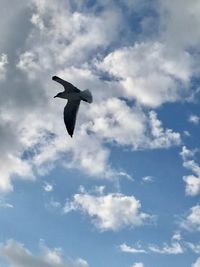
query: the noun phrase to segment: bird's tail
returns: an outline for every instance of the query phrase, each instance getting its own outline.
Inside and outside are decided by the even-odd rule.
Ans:
[[[81,92],[81,98],[84,102],[85,101],[89,103],[92,103],[93,102],[93,98],[91,93],[88,89]]]

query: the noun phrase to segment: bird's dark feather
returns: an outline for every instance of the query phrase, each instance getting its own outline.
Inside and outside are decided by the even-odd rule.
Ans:
[[[53,76],[52,79],[53,80],[63,85],[66,92],[71,93],[78,92],[76,93],[80,92],[80,90],[70,83],[56,76]]]
[[[69,101],[69,99],[64,109],[64,120],[66,127],[66,128],[68,132],[71,137],[73,136],[74,128],[75,128],[76,118],[80,103],[80,100],[73,101]]]

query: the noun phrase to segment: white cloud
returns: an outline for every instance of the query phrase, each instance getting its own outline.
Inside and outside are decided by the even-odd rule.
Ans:
[[[41,248],[41,252],[40,256],[34,255],[26,248],[25,248],[23,244],[19,243],[16,241],[11,239],[6,242],[6,243],[1,245],[0,250],[0,256],[4,258],[8,261],[10,267],[25,267],[29,266],[34,267],[87,267],[89,266],[87,262],[81,258],[73,261],[74,260],[64,260],[62,256],[62,250],[59,248],[50,249],[46,247],[43,243],[41,243],[40,248]]]
[[[198,254],[200,253],[200,243],[194,243],[187,241],[181,236],[180,232],[175,232],[173,236],[171,238],[171,243],[169,244],[165,242],[161,245],[149,244],[145,246],[141,245],[140,241],[133,246],[130,246],[125,243],[122,243],[119,247],[120,251],[125,253],[136,254],[146,253],[150,254],[155,253],[159,254],[172,255],[176,255],[190,252]],[[182,226],[187,227],[189,231],[195,228],[191,228],[191,224],[190,222],[190,226],[186,224],[185,220],[183,225],[182,223]]]
[[[192,267],[200,267],[200,256],[193,265],[192,263]]]
[[[190,231],[200,231],[200,206],[198,203],[197,205],[192,207],[189,212],[185,219],[184,218],[181,222],[181,226],[186,229]]]
[[[152,176],[144,176],[146,177],[142,177],[142,181],[146,183],[150,183],[154,182],[155,178]]]
[[[113,141],[121,145],[128,146],[132,146],[133,149],[145,149],[166,148],[171,146],[180,144],[181,141],[180,134],[172,131],[171,129],[164,129],[162,125],[161,121],[158,120],[157,115],[154,111],[150,111],[147,116],[140,108],[131,108],[125,103],[126,102],[116,98],[111,98],[103,103],[99,104],[93,104],[90,110],[89,116],[92,121],[93,122],[88,124],[88,129],[97,135],[99,138],[103,138],[109,141]]]
[[[189,150],[185,145],[184,147],[183,145],[182,150],[180,153],[181,156],[184,161],[185,161],[189,160],[187,159],[193,157],[195,155],[195,151],[193,150]]]
[[[53,1],[43,1],[42,4],[37,0],[32,0],[35,11],[31,19],[31,21],[36,28],[34,32],[39,37],[33,49],[39,56],[39,63],[43,65],[46,69],[45,61],[46,62],[45,58],[49,57],[50,52],[52,56],[51,63],[55,62],[57,64],[67,64],[68,66],[81,63],[88,60],[88,57],[98,49],[104,49],[118,37],[119,33],[118,29],[122,27],[122,15],[120,9],[113,7],[111,10],[108,6],[98,14],[94,12],[84,12],[85,7],[74,10],[69,1],[66,5],[66,1],[61,1],[59,6]],[[41,44],[46,51],[41,51],[40,48]]]
[[[176,241],[180,241],[182,238],[181,234],[179,233],[181,232],[175,232],[173,236],[172,235],[172,240]]]
[[[200,42],[200,31],[198,27],[200,20],[199,18],[200,6],[198,1],[177,0],[161,1],[159,0],[157,10],[160,15],[160,36],[162,40],[166,45],[171,53],[175,55],[179,55],[188,50],[192,58],[191,63],[193,77],[198,77],[200,69],[199,60],[199,53],[198,53]],[[199,87],[197,84],[193,93],[191,91],[190,97],[187,99],[190,100],[195,101],[195,97],[199,94]],[[184,33],[187,32],[187,34]]]
[[[193,175],[187,175],[189,176],[184,176],[183,179],[185,181],[186,185],[186,195],[193,196],[195,196],[199,194],[200,192],[200,178],[199,176],[197,177]]]
[[[123,171],[119,171],[118,174],[118,175],[126,178],[131,181],[134,181],[133,177],[127,173]]]
[[[50,192],[53,191],[53,185],[46,182],[45,181],[45,186],[44,184],[43,188],[46,192]]]
[[[200,10],[200,5],[198,1],[177,0],[173,1],[173,0],[167,1],[160,1],[159,10],[161,14],[161,23],[163,31],[162,34],[163,37],[169,46],[175,50],[176,52],[181,49],[185,49],[189,47],[193,47],[194,48],[198,47],[200,38],[200,31],[198,27],[200,20],[199,16]],[[187,35],[184,34],[187,32]]]
[[[141,212],[140,213],[141,206],[140,201],[133,196],[126,196],[122,194],[116,193],[104,195],[97,196],[86,193],[81,193],[79,194],[75,194],[72,201],[67,201],[64,208],[64,212],[68,212],[74,210],[79,210],[87,214],[91,217],[92,221],[97,228],[102,231],[109,230],[116,231],[126,226],[134,228],[143,225],[145,221],[151,219],[151,215]]]
[[[34,52],[27,51],[20,55],[19,61],[17,65],[18,68],[26,72],[30,78],[36,78],[35,75],[38,71],[41,71],[41,69],[38,63],[39,63],[38,60],[39,60],[36,55],[36,54],[32,53]]]
[[[96,194],[103,195],[105,190],[105,186],[95,186],[94,191]],[[83,193],[85,193],[86,192],[84,187],[81,186],[80,188],[80,192]]]
[[[158,121],[157,114],[153,111],[152,110],[149,114],[150,124],[151,130],[152,140],[149,140],[149,144],[150,148],[168,148],[171,146],[175,145],[179,145],[181,142],[181,138],[179,133],[175,132],[174,132],[170,129],[163,129],[162,123],[159,119]]]
[[[138,263],[134,263],[131,267],[144,267],[144,264],[140,262],[136,262]]]
[[[200,120],[199,116],[193,114],[189,116],[191,117],[188,118],[188,121],[194,124],[198,125],[199,123],[199,118]]]
[[[151,245],[149,246],[149,250],[155,253],[164,254],[173,254],[177,255],[178,254],[182,254],[184,251],[184,249],[179,242],[176,242],[174,241],[169,245],[165,243],[163,247],[161,248],[157,247],[159,246]]]
[[[12,177],[14,176],[22,180],[28,180],[32,181],[35,179],[33,175],[31,167],[28,162],[22,160],[16,156],[10,155],[7,156],[6,155],[2,161],[1,160],[1,164],[2,170],[1,168],[0,187],[0,191],[5,191],[5,192],[14,190],[13,189],[12,182]]]
[[[189,131],[186,130],[185,129],[183,133],[186,137],[190,137],[191,135]]]
[[[186,186],[186,195],[193,196],[195,196],[199,194],[200,192],[200,168],[198,164],[192,159],[190,158],[194,157],[195,153],[195,150],[190,150],[184,146],[183,146],[182,150],[180,154],[183,160],[183,166],[188,169],[192,171],[195,175],[188,175],[183,177],[184,182],[185,180]]]
[[[1,54],[0,57],[0,80],[5,79],[6,71],[6,66],[8,63],[7,55],[5,54]]]
[[[44,23],[40,16],[38,15],[40,14],[33,14],[31,18],[31,23],[32,23],[37,27],[38,27],[40,31],[43,31],[45,28]]]
[[[12,208],[15,207],[11,204],[5,201],[6,200],[2,198],[1,200],[0,198],[0,208]]]
[[[128,246],[126,243],[124,243],[119,246],[119,247],[122,252],[130,253],[134,254],[139,253],[147,253],[147,251],[143,249],[139,248],[136,248]]]
[[[200,243],[196,244],[189,242],[185,242],[186,246],[190,249],[195,253],[200,254]]]
[[[120,246],[120,248],[122,252],[133,253],[153,253],[175,255],[184,253],[186,251],[186,247],[182,241],[182,243],[180,242],[182,238],[180,234],[178,232],[174,234],[171,239],[171,244],[163,243],[163,245],[159,247],[158,245],[152,244],[149,245],[145,248],[144,248],[140,245],[141,244],[137,245],[137,248],[128,246],[125,243]]]
[[[106,56],[103,61],[98,64],[99,68],[106,71],[115,76],[121,79],[120,83],[123,91],[123,95],[130,99],[136,99],[141,104],[151,107],[156,107],[161,105],[166,102],[174,102],[179,100],[184,91],[187,92],[187,86],[191,75],[190,56],[187,52],[184,52],[180,55],[171,55],[167,48],[163,43],[137,43],[132,47],[125,47],[115,51]],[[182,86],[178,85],[182,82]]]

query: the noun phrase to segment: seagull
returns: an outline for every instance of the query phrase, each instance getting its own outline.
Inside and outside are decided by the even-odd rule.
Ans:
[[[80,90],[76,87],[70,83],[56,76],[53,76],[52,79],[53,80],[63,85],[64,87],[64,91],[57,94],[54,98],[58,97],[61,98],[67,99],[68,101],[64,109],[64,119],[65,125],[68,133],[72,138],[74,130],[76,121],[76,118],[79,107],[81,100],[85,101],[86,102],[91,103],[93,102],[93,98],[91,93],[88,89],[83,91]]]

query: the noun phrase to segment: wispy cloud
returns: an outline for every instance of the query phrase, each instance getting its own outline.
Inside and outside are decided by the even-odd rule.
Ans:
[[[136,254],[149,254],[156,253],[154,254],[172,255],[176,255],[191,252],[198,254],[200,253],[200,243],[194,243],[184,240],[180,234],[178,233],[177,233],[173,235],[171,239],[171,243],[166,243],[166,242],[161,245],[150,244],[144,245],[138,244],[138,243],[134,246],[130,246],[125,243],[122,243],[119,247],[120,251],[125,253]]]
[[[143,178],[142,176],[142,181],[145,183],[150,183],[154,182],[155,178],[152,176],[144,176]]]
[[[13,204],[8,203],[5,199],[0,199],[0,208],[14,208]]]
[[[191,242],[185,242],[185,245],[195,253],[200,254],[200,243],[195,244]]]
[[[139,253],[147,253],[147,251],[143,249],[139,248],[136,248],[128,246],[126,243],[124,243],[119,246],[119,247],[122,252],[130,253],[134,254]]]
[[[171,255],[183,254],[186,250],[185,246],[184,246],[177,241],[172,241],[172,242],[170,245],[166,243],[164,243],[162,247],[152,244],[148,245],[146,248],[142,248],[141,246],[137,248],[128,246],[124,243],[120,245],[120,249],[122,252],[134,254],[147,253],[149,254],[152,253],[162,254]]]
[[[166,244],[161,248],[157,246],[153,245],[151,245],[149,246],[149,250],[155,253],[164,254],[175,254],[175,255],[184,253],[184,250],[180,243],[176,242],[172,242],[170,245]]]
[[[193,251],[191,252],[199,253],[200,246],[197,242],[197,244],[189,242],[184,240],[180,232],[175,232],[171,238],[171,242],[170,243],[164,242],[164,243],[160,245],[154,244],[141,245],[140,241],[139,243],[138,243],[134,246],[130,246],[125,243],[121,244],[119,247],[120,251],[122,252],[134,254],[146,253],[149,254],[153,253],[167,255],[175,255],[182,254],[188,251]]]

